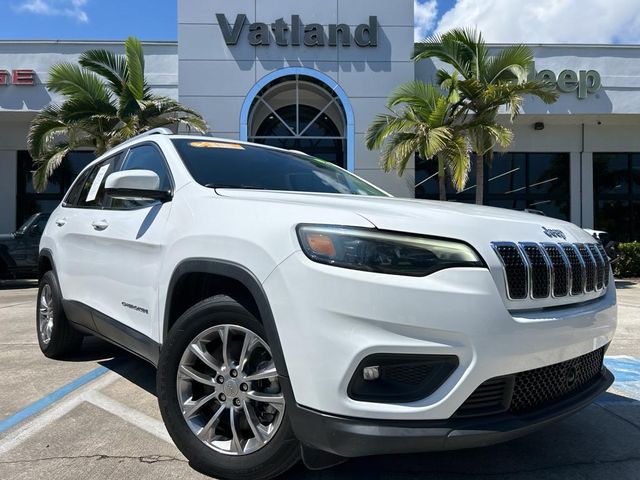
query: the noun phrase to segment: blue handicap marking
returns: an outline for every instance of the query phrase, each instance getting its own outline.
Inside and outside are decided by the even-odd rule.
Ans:
[[[612,389],[623,394],[632,399],[640,401],[640,359],[629,356],[611,356],[605,358],[605,366],[615,375],[615,382]]]

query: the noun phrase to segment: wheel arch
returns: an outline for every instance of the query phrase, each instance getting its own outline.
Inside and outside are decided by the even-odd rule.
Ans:
[[[53,272],[57,279],[57,274],[53,257],[51,250],[47,249],[42,249],[39,254],[38,259],[38,280],[39,282],[47,271],[53,271]]]
[[[175,309],[176,302],[175,295],[179,291],[181,283],[186,277],[195,274],[212,275],[235,285],[241,285],[250,294],[250,299],[254,304],[261,321],[264,326],[269,344],[280,376],[288,378],[288,372],[274,317],[267,297],[258,278],[247,268],[239,264],[223,260],[202,258],[185,259],[175,268],[167,289],[162,329],[162,341],[168,337],[171,327],[179,317]],[[212,291],[211,294],[222,293],[227,293]]]

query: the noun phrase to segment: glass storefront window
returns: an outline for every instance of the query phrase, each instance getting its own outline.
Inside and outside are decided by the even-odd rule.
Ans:
[[[613,241],[633,241],[640,240],[640,154],[628,153],[593,153],[594,203],[595,229],[607,231]]]
[[[89,151],[76,151],[69,154],[55,171],[51,178],[45,191],[38,194],[33,187],[33,179],[32,172],[36,167],[27,151],[18,151],[17,158],[18,162],[17,177],[17,201],[16,224],[20,225],[34,213],[50,213],[56,208],[77,176],[95,157],[94,153]]]
[[[485,166],[485,205],[516,210],[537,210],[550,217],[569,220],[570,216],[570,153],[496,153],[490,165]],[[417,160],[416,165],[416,176],[417,181],[416,198],[438,199],[437,162]],[[472,164],[466,189],[461,193],[456,192],[448,180],[447,191],[447,200],[467,203],[475,203],[475,162],[472,158]]]

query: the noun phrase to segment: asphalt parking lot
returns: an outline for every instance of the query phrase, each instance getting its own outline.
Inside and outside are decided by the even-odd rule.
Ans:
[[[35,284],[26,282],[0,284],[0,479],[147,479],[170,478],[191,479],[204,478],[193,471],[171,441],[162,423],[154,394],[155,371],[144,362],[95,338],[86,339],[81,355],[62,361],[48,360],[40,353],[35,335]],[[632,281],[618,282],[620,324],[617,336],[608,352],[607,363],[617,376],[617,383],[592,406],[544,431],[502,445],[458,452],[381,457],[352,460],[339,467],[321,472],[310,472],[299,466],[286,475],[286,479],[392,479],[427,478],[431,480],[475,479],[640,479],[640,283]]]

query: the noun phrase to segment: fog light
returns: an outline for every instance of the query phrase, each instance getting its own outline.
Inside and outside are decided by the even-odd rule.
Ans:
[[[374,381],[379,379],[380,377],[380,371],[378,366],[372,366],[368,367],[363,368],[363,377],[365,381]]]
[[[361,401],[384,403],[404,403],[413,402],[427,397],[437,390],[455,370],[459,364],[458,357],[450,355],[418,355],[396,354],[374,354],[364,359],[356,369],[348,386],[347,392],[350,398]]]

